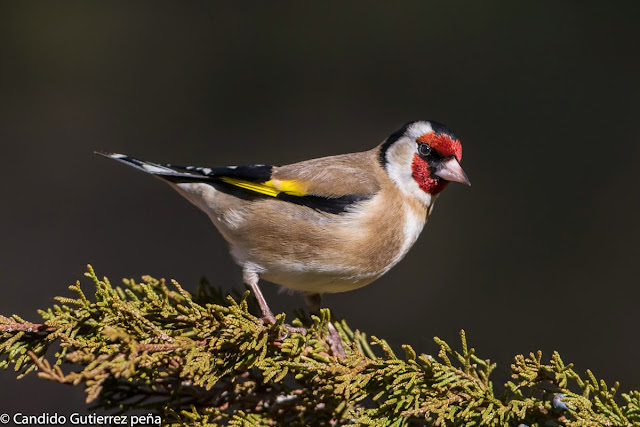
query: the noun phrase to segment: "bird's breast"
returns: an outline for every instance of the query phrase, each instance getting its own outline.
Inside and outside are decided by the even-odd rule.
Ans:
[[[426,207],[389,186],[370,198],[357,203],[344,214],[332,214],[271,198],[247,201],[215,191],[212,197],[214,208],[208,211],[209,216],[231,247],[231,253],[238,264],[242,266],[248,263],[259,266],[264,279],[291,289],[309,292],[328,293],[341,292],[365,286],[384,274],[404,257],[416,240],[426,221]]]
[[[347,214],[334,217],[321,224],[316,221],[307,225],[304,232],[274,241],[262,250],[256,251],[256,247],[235,247],[236,259],[247,259],[264,267],[265,271],[262,275],[265,279],[291,289],[309,292],[328,293],[342,292],[365,286],[383,275],[403,258],[415,242],[426,223],[426,209],[419,204],[408,203],[400,197],[391,198],[380,195],[368,200]]]

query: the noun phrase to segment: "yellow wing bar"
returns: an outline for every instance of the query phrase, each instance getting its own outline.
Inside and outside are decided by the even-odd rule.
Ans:
[[[304,196],[307,194],[302,184],[295,180],[270,180],[262,183],[258,183],[227,177],[220,177],[222,181],[235,186],[258,193],[274,197],[283,192],[295,196]]]

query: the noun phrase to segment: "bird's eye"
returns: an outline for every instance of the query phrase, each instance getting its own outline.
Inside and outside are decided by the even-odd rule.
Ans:
[[[431,152],[432,149],[431,148],[428,144],[424,143],[420,143],[418,147],[418,149],[419,153],[423,156],[428,156]]]

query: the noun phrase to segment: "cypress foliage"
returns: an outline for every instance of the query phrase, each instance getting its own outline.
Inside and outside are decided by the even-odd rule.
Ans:
[[[455,348],[435,337],[440,349],[436,357],[418,353],[409,345],[403,345],[403,355],[396,355],[386,341],[350,329],[345,321],[332,321],[342,339],[347,355],[343,358],[334,357],[326,340],[331,313],[324,309],[320,317],[299,314],[292,324],[307,327],[307,335],[285,332],[283,314],[278,315],[276,325],[264,325],[254,313],[259,313],[248,293],[232,298],[203,282],[194,296],[173,280],[170,284],[145,275],[141,281],[123,280],[124,286],[113,286],[107,278],[100,280],[90,265],[87,274],[95,286],[94,297],[88,298],[78,282],[70,287],[76,297],[56,297],[58,304],[40,312],[42,323],[31,323],[16,315],[0,317],[0,368],[12,367],[20,378],[36,370],[40,378],[85,388],[88,405],[120,413],[143,409],[159,414],[166,425],[232,425],[236,426],[315,425],[399,426],[410,425],[460,426],[607,426],[640,425],[640,392],[618,394],[618,383],[610,387],[588,370],[581,376],[555,352],[547,361],[540,352],[515,357],[503,396],[496,396],[490,376],[496,365],[475,355],[474,349],[469,347],[463,330],[460,334],[460,344]]]

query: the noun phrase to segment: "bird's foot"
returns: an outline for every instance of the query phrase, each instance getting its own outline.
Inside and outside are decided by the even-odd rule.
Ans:
[[[329,333],[326,339],[330,347],[333,354],[339,359],[343,359],[347,356],[343,345],[342,340],[338,332],[334,326],[330,321],[328,324],[328,329]]]
[[[307,329],[303,327],[297,327],[287,324],[283,324],[284,331],[278,339],[283,340],[288,337],[290,333],[298,333],[303,335],[307,335]],[[265,324],[276,324],[276,317],[272,314],[268,314],[264,316],[263,315],[262,319]]]
[[[282,325],[284,326],[285,330],[292,333],[298,333],[302,335],[307,335],[307,329],[303,327],[297,327],[287,324]]]
[[[328,327],[329,332],[325,339],[329,345],[333,355],[340,359],[346,358],[346,353],[340,336],[333,324],[329,322]],[[278,341],[282,341],[288,337],[292,333],[298,333],[304,336],[306,336],[308,332],[306,328],[302,327],[297,327],[287,324],[283,324],[284,331],[278,336]],[[273,314],[267,314],[262,317],[262,321],[266,324],[276,324],[276,319]]]

